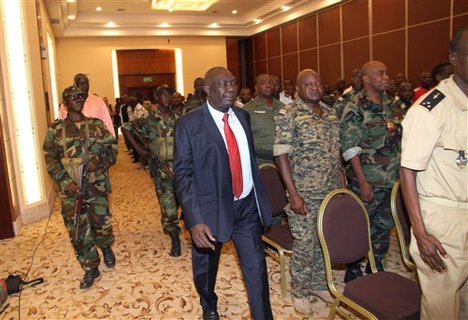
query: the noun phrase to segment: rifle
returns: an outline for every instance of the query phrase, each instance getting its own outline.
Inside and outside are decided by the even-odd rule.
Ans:
[[[75,201],[74,214],[74,219],[75,233],[74,240],[76,244],[79,237],[79,228],[80,216],[82,213],[85,205],[84,201],[85,199],[86,187],[88,180],[89,173],[85,167],[87,164],[90,156],[89,153],[88,140],[86,137],[83,153],[83,162],[79,165],[78,170],[78,179],[77,183],[79,188],[77,196]]]
[[[137,140],[157,163],[157,164],[161,169],[171,180],[172,181],[174,180],[173,175],[172,167],[169,165],[168,161],[163,159],[159,152],[157,148],[146,140],[142,135],[140,131],[136,126],[134,131],[132,132]]]

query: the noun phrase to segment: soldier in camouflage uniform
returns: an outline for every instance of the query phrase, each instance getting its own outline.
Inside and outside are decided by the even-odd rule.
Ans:
[[[156,92],[159,103],[157,111],[154,116],[139,119],[124,125],[124,129],[131,132],[138,130],[141,135],[153,148],[159,155],[161,159],[157,159],[146,151],[135,140],[133,136],[126,133],[127,137],[141,154],[145,154],[149,160],[149,165],[155,186],[161,210],[161,222],[164,232],[171,237],[172,243],[170,255],[176,257],[181,255],[181,250],[179,237],[180,231],[178,213],[178,207],[172,177],[173,147],[173,139],[175,122],[178,117],[172,112],[170,107],[172,96],[175,90],[167,85],[162,85],[157,88]],[[166,162],[165,164],[158,160]]]
[[[112,268],[115,264],[115,256],[111,249],[111,245],[114,241],[108,199],[110,188],[108,169],[115,163],[117,154],[117,142],[113,135],[107,130],[103,122],[98,119],[85,117],[81,112],[87,95],[77,87],[72,86],[65,89],[62,95],[64,104],[68,110],[67,117],[63,120],[56,120],[50,126],[44,142],[43,148],[48,171],[53,180],[57,184],[62,202],[62,215],[78,260],[85,273],[80,283],[80,289],[89,288],[100,275],[98,267],[100,263],[97,247],[102,248],[105,264]],[[84,192],[84,204],[79,220],[77,241],[75,241],[76,226],[74,222],[75,204],[79,192]],[[85,179],[84,190],[80,190],[79,183],[81,177],[77,168],[82,163]]]
[[[188,99],[185,105],[186,107],[187,112],[188,112],[197,108],[203,104],[206,100],[206,94],[203,88],[204,84],[204,79],[200,77],[199,77],[194,80],[194,92],[190,99]]]
[[[388,251],[390,231],[393,226],[393,221],[390,208],[390,200],[391,188],[398,177],[399,149],[398,145],[399,137],[398,129],[392,119],[391,99],[384,93],[389,81],[386,67],[381,61],[370,61],[361,68],[364,91],[351,97],[344,109],[342,120],[341,141],[344,161],[350,161],[347,170],[350,189],[361,197],[366,207],[370,221],[372,245],[378,271],[383,271],[382,260]],[[362,275],[360,264],[356,262],[348,267],[345,277],[345,283]],[[370,268],[366,268],[366,272],[370,272]]]
[[[346,89],[345,91],[336,101],[333,105],[339,119],[341,120],[341,119],[345,105],[347,104],[350,98],[354,95],[358,93],[362,90],[363,86],[361,77],[361,73],[360,69],[354,69],[352,74],[351,81],[351,90],[350,90],[346,92]]]
[[[315,70],[307,69],[299,73],[297,80],[297,89],[299,96],[294,103],[282,108],[275,118],[276,126],[275,143],[273,147],[274,156],[289,195],[290,203],[285,209],[287,213],[289,224],[294,240],[292,257],[290,263],[293,303],[297,312],[309,315],[313,313],[311,302],[314,295],[325,300],[332,300],[328,293],[322,253],[316,232],[318,208],[328,192],[344,186],[344,176],[340,156],[340,123],[333,108],[320,101],[323,95],[323,88],[320,76]]]
[[[273,77],[267,74],[263,74],[258,76],[257,75],[255,89],[256,87],[257,96],[252,100],[245,104],[244,109],[246,111],[250,114],[252,134],[254,139],[255,154],[258,163],[264,162],[273,163],[273,152],[272,152],[275,134],[275,126],[274,117],[284,105],[283,103],[273,97],[274,90]]]

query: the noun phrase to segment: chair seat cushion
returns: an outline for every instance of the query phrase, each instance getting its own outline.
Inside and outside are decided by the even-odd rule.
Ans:
[[[281,225],[273,226],[263,235],[278,244],[285,250],[290,251],[292,250],[293,242],[294,241],[288,224],[283,224],[285,225]]]
[[[371,312],[380,320],[389,319],[389,320],[402,319],[419,319],[421,296],[421,291],[418,283],[405,278],[395,273],[387,272],[380,272],[360,277],[346,284],[343,294]]]

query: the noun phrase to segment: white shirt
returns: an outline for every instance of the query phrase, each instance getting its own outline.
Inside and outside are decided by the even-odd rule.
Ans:
[[[238,146],[241,160],[242,174],[243,178],[243,189],[242,193],[238,199],[241,199],[249,195],[253,187],[253,183],[251,167],[250,154],[247,138],[246,134],[242,125],[232,109],[230,107],[228,111],[229,117],[228,116],[229,125],[234,134],[237,141]],[[223,119],[224,113],[213,108],[207,99],[208,109],[224,141],[227,151],[227,144],[224,132],[224,124]]]

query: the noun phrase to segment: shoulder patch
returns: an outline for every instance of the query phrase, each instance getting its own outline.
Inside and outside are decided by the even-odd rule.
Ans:
[[[420,105],[426,108],[430,111],[440,102],[445,98],[445,96],[442,92],[437,89],[434,89],[431,93],[427,95],[425,99],[420,102]]]

